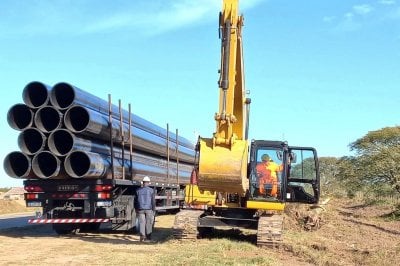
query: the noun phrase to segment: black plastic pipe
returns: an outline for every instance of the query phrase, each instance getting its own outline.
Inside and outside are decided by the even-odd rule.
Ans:
[[[65,82],[55,84],[50,93],[50,101],[53,106],[61,110],[65,110],[75,105],[81,105],[106,115],[109,115],[109,103],[106,101],[96,96]],[[122,109],[122,118],[125,123],[129,123],[129,118],[131,115],[132,124],[136,127],[155,135],[166,138],[167,134],[166,129],[158,126],[134,114],[130,114],[126,110]],[[182,137],[178,137],[181,145],[189,148],[193,148],[194,144],[185,138]],[[116,120],[120,119],[119,107],[113,104],[111,108],[112,115]],[[175,140],[176,136],[170,131],[170,138]]]
[[[64,123],[66,128],[76,134],[82,134],[97,139],[105,141],[109,140],[111,134],[112,134],[112,138],[118,142],[120,141],[120,124],[115,120],[112,121],[112,133],[110,133],[109,127],[108,117],[103,114],[86,107],[80,106],[73,106],[64,114]],[[128,123],[123,123],[122,129],[123,131],[123,135],[127,137],[131,132],[133,139],[133,150],[137,150],[146,152],[166,158],[167,154],[166,150],[167,144],[167,140],[161,136],[150,133],[134,126],[132,126],[130,132]],[[194,145],[189,148],[178,143],[179,160],[184,162],[193,163],[195,154]],[[176,142],[171,140],[170,141],[170,158],[176,161]]]
[[[5,158],[3,163],[3,167],[7,175],[14,178],[24,179],[37,178],[37,176],[33,173],[31,165],[31,158],[27,155],[19,151],[16,151],[9,153]]]
[[[51,86],[49,86],[41,82],[35,81],[28,83],[25,87],[24,87],[22,96],[23,98],[24,103],[31,108],[39,108],[44,106],[48,104],[50,96],[49,95],[49,91],[51,90]]]
[[[46,148],[46,136],[41,131],[36,128],[27,128],[20,133],[18,137],[18,143],[20,150],[24,153],[28,155],[32,155],[36,154]]]
[[[32,126],[33,126],[34,115],[34,111],[30,109],[27,105],[23,104],[14,104],[9,110],[7,114],[7,120],[10,127],[16,130],[23,130]]]
[[[50,152],[48,151],[43,151],[39,153],[38,153],[33,157],[32,162],[32,169],[36,176],[43,179],[62,179],[68,177],[65,173],[63,165],[61,160],[56,156]]]
[[[84,151],[74,151],[67,155],[64,163],[66,172],[72,177],[77,178],[105,178],[110,179],[112,178],[110,157],[105,155]],[[141,178],[146,175],[150,176],[153,182],[159,182],[167,185],[168,180],[167,179],[166,161],[162,159],[158,159],[134,152],[133,157],[133,180],[141,181]],[[122,169],[125,168],[125,172],[129,170],[130,163],[129,160],[115,159],[114,163],[115,179],[122,179]],[[180,164],[179,179],[180,183],[183,184],[189,183],[192,166],[185,164]],[[176,165],[174,163],[170,163],[171,167],[176,169]],[[170,180],[171,183],[176,183],[176,180]],[[173,171],[172,174],[177,175]]]
[[[62,125],[63,118],[63,114],[60,112],[55,108],[51,106],[45,106],[39,109],[38,109],[35,115],[34,120],[36,127],[41,131],[45,133],[49,133],[61,127]]]

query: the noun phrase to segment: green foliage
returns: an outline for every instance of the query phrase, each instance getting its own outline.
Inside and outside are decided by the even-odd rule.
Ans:
[[[12,188],[6,187],[2,188],[0,188],[0,192],[6,192],[10,190]]]
[[[380,130],[372,131],[365,136],[352,143],[350,147],[357,152],[356,168],[359,172],[360,178],[365,182],[372,185],[379,184],[388,184],[392,186],[392,188],[400,193],[400,127],[387,127]]]
[[[332,158],[328,158],[322,161],[321,166],[321,172],[326,180],[336,180],[346,189],[348,197],[354,196],[357,191],[362,191],[371,197],[378,196],[389,193],[388,188],[392,191],[396,191],[400,194],[400,127],[386,127],[379,130],[371,131],[364,136],[349,145],[351,150],[356,152],[356,156],[342,157],[336,161]]]
[[[356,152],[361,155],[364,155],[369,153],[373,153],[377,151],[382,148],[389,148],[395,146],[400,146],[400,125],[395,127],[387,127],[377,130],[368,132],[366,135],[359,139],[349,145],[351,150]]]
[[[350,197],[355,196],[356,192],[361,191],[368,195],[371,200],[375,197],[390,194],[395,191],[400,192],[400,127],[386,127],[379,130],[371,131],[364,136],[358,139],[349,145],[351,150],[355,152],[356,156],[352,156],[339,158],[328,157],[320,158],[320,165],[321,181],[323,189],[327,194],[331,194],[330,192],[336,191],[336,194],[345,193]]]
[[[357,166],[355,157],[344,157],[340,158],[330,157],[320,157],[319,160],[319,166],[320,172],[322,193],[325,195],[331,195],[339,197],[345,197],[343,196],[354,197],[356,191],[361,191],[364,185],[358,174]]]

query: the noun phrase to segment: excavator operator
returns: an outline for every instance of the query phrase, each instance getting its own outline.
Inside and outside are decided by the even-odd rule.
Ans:
[[[264,154],[261,158],[262,162],[261,162],[256,166],[257,174],[259,181],[259,195],[269,195],[273,197],[277,197],[278,193],[278,172],[281,172],[283,169],[283,165],[279,165],[272,160],[268,154]]]

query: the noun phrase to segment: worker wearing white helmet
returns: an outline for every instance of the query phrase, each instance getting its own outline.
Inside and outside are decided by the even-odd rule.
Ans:
[[[150,241],[151,237],[154,220],[155,204],[155,193],[153,189],[149,187],[150,182],[150,178],[146,175],[143,179],[143,186],[136,191],[136,207],[139,218],[140,241]]]

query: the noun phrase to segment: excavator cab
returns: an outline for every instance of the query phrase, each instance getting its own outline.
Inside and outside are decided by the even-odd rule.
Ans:
[[[253,201],[280,202],[290,202],[315,203],[319,201],[320,187],[320,181],[318,167],[318,157],[315,149],[306,147],[290,147],[286,142],[253,140],[251,144],[249,168],[249,198]]]

